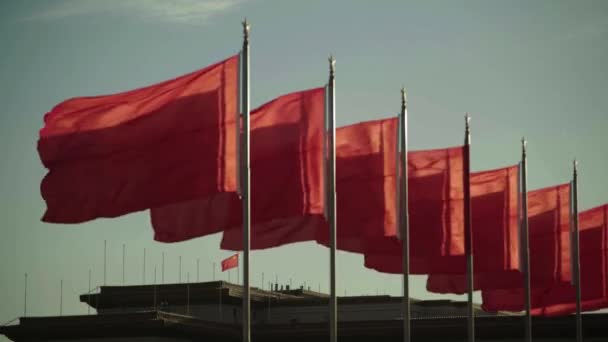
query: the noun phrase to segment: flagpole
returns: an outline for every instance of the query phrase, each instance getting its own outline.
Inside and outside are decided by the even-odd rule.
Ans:
[[[467,309],[468,331],[468,342],[475,342],[475,324],[474,317],[473,294],[474,287],[473,272],[473,243],[472,236],[471,213],[470,188],[470,146],[471,142],[470,131],[470,117],[468,113],[465,116],[464,166],[464,196],[465,250],[466,258],[467,280],[468,304]]]
[[[153,303],[154,311],[157,311],[157,291],[156,274],[156,267],[155,265],[154,272],[154,277],[153,294]]]
[[[523,250],[523,263],[524,287],[525,291],[524,295],[525,307],[525,340],[528,342],[532,342],[532,329],[531,306],[531,293],[530,270],[530,264],[529,260],[530,252],[529,244],[528,209],[527,186],[527,143],[524,137],[522,138],[521,175],[521,201],[522,211],[521,222],[522,237],[520,249],[521,247]]]
[[[88,294],[90,297],[91,293],[91,269],[89,269],[88,274]],[[87,305],[87,314],[90,315],[90,311],[91,305]]]
[[[326,187],[328,201],[327,205],[330,234],[330,300],[329,304],[330,332],[330,342],[337,342],[337,307],[336,284],[336,204],[335,181],[335,173],[336,169],[335,160],[335,65],[336,61],[332,55],[329,59],[329,66],[330,70],[328,86],[328,154],[328,160],[327,164],[328,170]]]
[[[22,316],[26,317],[27,315],[27,289],[28,275],[29,274],[25,273],[24,286],[24,315]],[[89,282],[90,284],[90,281]],[[90,288],[90,285],[89,286]]]
[[[240,172],[242,191],[243,229],[243,279],[244,283],[243,306],[242,310],[243,318],[243,341],[248,342],[251,340],[250,325],[250,284],[249,273],[250,239],[250,116],[250,109],[249,66],[250,62],[249,47],[249,36],[250,26],[246,19],[242,22],[243,28],[242,67],[242,82],[241,101],[243,130],[242,149],[240,150],[241,164]]]
[[[63,310],[63,281],[61,278],[60,283],[60,293],[59,310],[59,315],[62,316]]]
[[[143,283],[141,284],[145,285],[146,281],[146,248],[144,248],[143,259]]]
[[[106,285],[107,265],[107,240],[104,240],[104,261],[103,266],[104,264],[103,273],[103,283],[104,287]]]
[[[126,250],[126,246],[123,242],[122,247],[122,284],[124,287],[125,283],[125,260]]]
[[[408,193],[408,160],[407,155],[408,151],[407,144],[407,96],[405,88],[401,88],[401,93],[402,97],[399,125],[398,131],[402,133],[398,135],[399,139],[400,161],[400,172],[395,176],[399,177],[399,227],[401,234],[403,260],[402,258],[403,276],[403,326],[404,342],[408,342],[411,340],[410,321],[411,315],[409,293],[409,226]]]
[[[165,253],[163,250],[162,254],[161,265],[161,284],[164,284],[165,278]]]
[[[573,163],[572,198],[573,202],[572,206],[573,230],[572,238],[573,237],[572,246],[574,250],[573,272],[575,291],[576,289],[576,342],[582,342],[583,337],[582,333],[581,298],[580,262],[579,239],[579,229],[578,206],[578,181],[577,162],[575,159]]]

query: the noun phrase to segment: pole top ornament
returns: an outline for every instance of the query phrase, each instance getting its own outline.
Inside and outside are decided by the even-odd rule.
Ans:
[[[248,42],[249,38],[250,26],[249,21],[248,23],[246,16],[242,22],[243,30],[244,41],[247,42]]]
[[[335,68],[336,60],[333,55],[330,55],[328,59],[329,63],[330,77],[332,77],[333,78],[335,74]]]

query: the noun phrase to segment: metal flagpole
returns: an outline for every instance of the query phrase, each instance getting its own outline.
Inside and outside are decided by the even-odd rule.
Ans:
[[[264,289],[264,272],[262,272],[262,283],[261,288]]]
[[[399,126],[397,130],[399,139],[397,150],[400,150],[400,157],[397,162],[400,166],[397,176],[399,180],[399,192],[397,197],[399,200],[399,230],[401,234],[402,247],[403,287],[403,338],[404,342],[408,342],[411,340],[410,321],[409,277],[409,228],[408,197],[408,184],[407,178],[408,174],[407,143],[407,96],[405,88],[401,88],[402,99],[401,104],[401,111],[399,117]]]
[[[155,264],[154,269],[154,273],[153,292],[153,307],[156,312],[158,310],[157,301],[157,264]]]
[[[197,282],[200,282],[200,259],[197,258]]]
[[[527,179],[527,144],[526,140],[522,138],[521,174],[521,199],[522,215],[520,219],[521,225],[521,243],[520,247],[523,249],[523,263],[524,287],[525,291],[524,295],[525,307],[525,340],[528,342],[532,342],[532,329],[531,306],[531,290],[529,254],[530,256],[529,240],[528,217]]]
[[[329,76],[327,92],[328,98],[328,149],[327,153],[328,157],[327,166],[328,169],[326,187],[328,201],[327,205],[330,234],[330,300],[329,304],[330,332],[330,342],[337,342],[337,307],[336,284],[336,204],[335,181],[335,100],[335,65],[336,61],[333,56],[329,56]]]
[[[145,285],[146,281],[146,248],[144,248],[143,261],[143,280],[142,284]]]
[[[161,284],[164,284],[165,274],[165,254],[166,253],[162,252],[161,269]]]
[[[243,132],[242,137],[242,143],[240,153],[241,170],[240,177],[242,189],[243,231],[243,273],[244,289],[242,314],[243,326],[242,338],[244,342],[248,342],[251,340],[250,327],[250,283],[249,274],[250,240],[250,119],[249,115],[250,110],[249,63],[250,65],[249,44],[249,36],[250,26],[246,19],[242,22],[243,28],[242,67],[242,83],[241,100]]]
[[[218,288],[219,292],[219,311],[219,317],[220,323],[222,320],[222,294],[223,296],[222,289],[222,285],[221,282]]]
[[[63,280],[60,280],[60,293],[59,310],[59,315],[62,316],[63,296]]]
[[[91,269],[89,269],[88,276],[88,293],[90,297],[91,291]],[[87,307],[87,314],[90,314],[90,303]]]
[[[104,287],[106,285],[107,265],[107,240],[104,240],[104,262],[103,279],[103,283]]]
[[[157,309],[157,285],[155,280],[153,287],[153,305],[155,312]],[[155,268],[155,274],[156,272],[156,266]]]
[[[125,285],[125,262],[126,256],[125,258],[126,252],[126,246],[124,243],[122,246],[122,285]]]
[[[24,317],[28,316],[27,315],[27,287],[28,275],[29,274],[25,273],[24,290]],[[90,288],[90,285],[89,286]]]
[[[475,342],[475,330],[473,298],[474,283],[473,280],[473,243],[471,219],[470,190],[470,146],[471,142],[470,131],[470,117],[468,113],[465,116],[464,166],[464,204],[465,246],[467,277],[467,291],[468,303],[467,310],[468,332],[468,342]]]
[[[573,164],[572,197],[572,211],[571,215],[573,224],[572,239],[572,246],[574,250],[573,270],[574,284],[576,292],[576,342],[582,342],[583,337],[582,333],[581,298],[581,290],[580,267],[579,235],[578,201],[578,182],[577,161],[574,159]]]
[[[179,256],[179,261],[178,278],[178,283],[181,283],[182,269],[182,258],[183,257]]]

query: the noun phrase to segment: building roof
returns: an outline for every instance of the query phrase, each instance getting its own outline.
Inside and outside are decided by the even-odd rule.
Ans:
[[[99,293],[85,294],[80,296],[80,300],[96,309],[104,309],[134,307],[156,309],[166,302],[170,305],[187,305],[216,304],[220,302],[226,304],[240,305],[243,297],[243,286],[222,281],[196,283],[128,286],[101,286]],[[323,293],[302,289],[290,289],[275,291],[270,291],[251,287],[251,306],[263,308],[270,303],[273,307],[290,306],[305,306],[328,305],[329,296]],[[454,313],[446,311],[445,307],[464,308],[468,304],[462,301],[440,300],[423,300],[411,299],[412,305],[428,309],[430,316],[441,317],[454,315]],[[403,298],[384,295],[378,296],[350,296],[338,297],[338,305],[394,303],[400,303]],[[476,305],[476,316],[485,315],[506,314],[508,313],[487,313],[480,309],[480,305]],[[434,311],[433,308],[441,308]]]

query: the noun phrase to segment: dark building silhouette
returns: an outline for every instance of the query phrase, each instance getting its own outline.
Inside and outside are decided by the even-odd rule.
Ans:
[[[133,286],[103,286],[98,293],[81,295],[79,299],[97,310],[97,314],[81,316],[39,317],[21,317],[18,324],[0,328],[0,333],[15,341],[65,341],[69,340],[88,341],[240,341],[242,286],[219,281],[200,283]],[[302,288],[292,289],[275,284],[272,291],[251,288],[252,341],[312,341],[328,339],[328,295]],[[401,298],[388,296],[353,296],[338,298],[339,341],[402,341]],[[424,301],[412,299],[412,332],[414,340],[431,341],[466,341],[466,303],[447,300]],[[488,313],[476,308],[477,339],[481,341],[520,341],[523,335],[524,325],[523,316],[504,313]],[[575,334],[574,316],[555,318],[534,318],[535,341],[571,341]],[[608,341],[608,314],[585,314],[584,319],[585,341]]]

